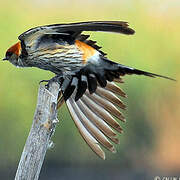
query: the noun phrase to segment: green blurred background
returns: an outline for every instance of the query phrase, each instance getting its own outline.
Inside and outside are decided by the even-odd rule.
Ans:
[[[124,101],[128,105],[128,109],[125,113],[127,121],[123,126],[125,131],[120,137],[120,145],[116,146],[117,150],[117,154],[112,154],[106,151],[106,160],[104,161],[98,158],[89,148],[80,136],[64,105],[59,112],[59,118],[60,122],[57,127],[53,140],[56,146],[47,152],[40,179],[51,179],[55,180],[62,179],[110,179],[114,180],[121,179],[153,179],[155,175],[164,176],[180,176],[180,82],[180,63],[179,59],[180,55],[180,0],[174,0],[99,0],[18,0],[14,1],[10,0],[0,1],[0,32],[1,36],[0,45],[0,60],[4,57],[5,52],[12,44],[16,43],[18,35],[32,27],[46,24],[83,21],[92,20],[124,20],[129,22],[131,27],[136,30],[135,36],[128,36],[116,34],[100,33],[91,33],[91,39],[97,40],[99,45],[103,46],[103,51],[107,52],[109,59],[137,68],[173,77],[179,81],[175,83],[170,81],[158,78],[154,79],[145,77],[131,76],[124,77],[125,83],[121,86],[127,93],[129,98]],[[22,151],[32,123],[33,115],[36,105],[37,94],[40,80],[51,78],[53,74],[45,71],[33,68],[16,68],[7,62],[0,62],[0,69],[0,179],[13,179]]]

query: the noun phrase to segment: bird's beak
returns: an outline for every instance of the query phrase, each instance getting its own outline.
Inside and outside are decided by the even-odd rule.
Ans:
[[[6,56],[5,58],[1,59],[4,61],[7,60]]]

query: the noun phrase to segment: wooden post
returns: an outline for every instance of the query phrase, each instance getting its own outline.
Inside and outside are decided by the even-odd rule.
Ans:
[[[38,180],[41,169],[47,149],[51,144],[52,143],[50,139],[51,139],[52,135],[55,130],[56,125],[58,121],[57,116],[57,101],[59,90],[59,85],[54,82],[50,84],[48,89],[47,89],[42,85],[40,85],[38,96],[37,105],[32,125],[31,129],[22,153],[21,157],[16,174],[15,179],[16,180]]]

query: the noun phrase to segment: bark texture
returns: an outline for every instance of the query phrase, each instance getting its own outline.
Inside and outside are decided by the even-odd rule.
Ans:
[[[52,143],[51,138],[53,133],[54,133],[56,125],[58,121],[57,116],[57,101],[59,90],[59,86],[58,84],[54,82],[50,84],[48,89],[47,89],[42,85],[41,84],[39,90],[38,95],[37,106],[36,108],[32,126],[28,137],[22,153],[21,157],[16,174],[15,179],[16,180],[38,180],[41,169],[47,149]]]

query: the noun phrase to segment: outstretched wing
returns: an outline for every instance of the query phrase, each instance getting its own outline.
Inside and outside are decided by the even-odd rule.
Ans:
[[[105,152],[101,149],[100,145],[101,145],[110,151],[114,153],[117,151],[112,143],[119,144],[119,140],[117,134],[114,130],[122,134],[122,128],[119,123],[115,119],[115,117],[125,123],[125,119],[123,115],[118,108],[125,109],[126,107],[117,95],[122,97],[126,97],[126,95],[116,84],[112,82],[108,82],[106,87],[102,88],[98,85],[95,93],[91,94],[86,90],[83,96],[77,101],[75,101],[75,91],[72,95],[66,102],[69,111],[75,124],[79,131],[81,135],[93,151],[99,156],[103,159],[105,159]],[[62,106],[63,100],[63,96],[58,102],[58,107]],[[120,79],[118,82],[122,82]]]
[[[128,27],[128,23],[123,21],[91,21],[87,22],[72,23],[64,24],[56,24],[41,26],[33,28],[25,32],[19,36],[20,41],[21,40],[23,40],[26,38],[31,38],[40,36],[43,34],[66,34],[76,35],[81,33],[83,31],[98,31],[113,32],[127,34],[134,34],[135,31],[132,29]]]
[[[105,159],[105,154],[99,145],[101,145],[115,154],[116,150],[112,143],[118,144],[119,142],[117,134],[114,130],[122,134],[122,128],[119,123],[114,119],[116,118],[124,122],[126,121],[123,115],[119,110],[120,108],[124,110],[126,107],[120,99],[119,96],[123,97],[127,97],[125,93],[114,82],[123,83],[123,82],[119,75],[131,74],[144,75],[148,76],[153,77],[159,76],[165,78],[169,78],[162,76],[158,75],[123,66],[120,66],[120,68],[124,68],[120,71],[109,71],[110,75],[106,72],[101,78],[101,75],[97,81],[99,74],[96,76],[90,72],[87,77],[84,75],[79,76],[79,80],[76,75],[71,79],[64,80],[61,86],[62,90],[62,96],[58,102],[58,109],[65,101],[73,120],[79,131],[81,135],[93,151],[99,156],[103,159]],[[111,79],[113,82],[110,82]]]
[[[90,21],[88,22],[71,23],[67,24],[57,24],[42,26],[36,27],[29,30],[25,32],[19,36],[19,40],[20,40],[25,43],[26,46],[29,47],[35,46],[37,45],[39,40],[42,40],[42,37],[46,37],[45,39],[47,44],[48,39],[50,42],[53,38],[47,38],[47,35],[51,35],[56,36],[56,38],[62,37],[63,40],[64,38],[69,40],[76,39],[77,36],[83,31],[98,31],[113,32],[125,34],[129,35],[130,34],[134,34],[134,30],[128,27],[128,23],[127,22],[119,21]]]

